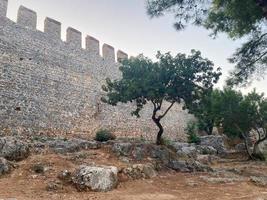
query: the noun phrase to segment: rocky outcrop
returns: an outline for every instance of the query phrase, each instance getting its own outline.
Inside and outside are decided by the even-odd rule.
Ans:
[[[208,135],[209,136],[204,136],[200,137],[200,145],[203,146],[210,146],[217,150],[218,153],[221,154],[225,153],[226,152],[226,148],[224,142],[224,140],[222,136]]]
[[[10,161],[20,161],[26,158],[30,155],[30,152],[29,145],[13,137],[3,137],[1,138],[0,139],[0,157],[3,157]]]
[[[93,191],[104,192],[109,191],[117,187],[118,182],[117,173],[118,175],[118,170],[116,167],[112,166],[87,166],[83,165],[75,172],[72,180],[77,189],[80,191],[88,190]]]

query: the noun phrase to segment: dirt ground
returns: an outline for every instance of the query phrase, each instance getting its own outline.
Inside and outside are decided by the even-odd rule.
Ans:
[[[241,181],[226,183],[211,183],[203,181],[202,176],[206,176],[209,174],[201,173],[178,173],[170,171],[161,173],[160,175],[152,179],[140,180],[133,180],[120,183],[117,189],[107,193],[85,192],[79,192],[72,186],[66,185],[55,191],[47,191],[46,187],[51,182],[56,182],[58,173],[65,169],[72,170],[82,163],[90,163],[94,162],[98,164],[115,165],[119,167],[124,167],[125,163],[118,161],[116,157],[107,153],[103,150],[91,150],[69,155],[62,155],[51,153],[47,153],[40,155],[33,155],[27,159],[19,163],[19,167],[13,171],[10,175],[7,175],[0,179],[0,200],[14,199],[19,200],[75,200],[181,200],[231,200],[235,199],[242,200],[267,200],[267,187],[260,187],[255,185],[247,179]],[[248,176],[253,175],[267,175],[267,164],[261,163],[256,163],[232,160],[225,160],[217,164],[212,167],[219,169],[223,168],[228,169],[238,169]],[[37,174],[32,170],[32,166],[38,163],[45,163],[49,170],[43,174]]]

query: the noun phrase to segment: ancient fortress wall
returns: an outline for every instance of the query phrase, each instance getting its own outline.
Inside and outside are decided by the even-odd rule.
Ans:
[[[123,51],[117,51],[116,55],[113,47],[107,44],[102,45],[102,55],[100,55],[99,41],[91,36],[86,36],[86,49],[82,48],[82,33],[70,27],[66,32],[66,41],[61,40],[61,23],[51,18],[46,18],[44,24],[44,33],[36,29],[37,13],[22,6],[19,9],[16,23],[5,17],[8,5],[8,0],[0,0],[0,134],[21,134],[28,133],[33,134],[50,132],[58,134],[67,133],[84,133],[92,136],[100,128],[108,128],[120,135],[133,137],[141,135],[148,138],[154,138],[157,130],[151,119],[151,104],[143,110],[139,119],[130,115],[133,108],[130,104],[114,107],[104,104],[99,100],[104,94],[101,88],[107,76],[113,79],[120,78],[119,63],[115,61],[115,57],[119,60],[128,57]],[[176,105],[163,122],[167,136],[175,138],[184,138],[184,128],[186,124],[192,117],[181,109],[181,105]]]

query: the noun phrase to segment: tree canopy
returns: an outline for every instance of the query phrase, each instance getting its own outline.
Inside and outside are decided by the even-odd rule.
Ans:
[[[230,60],[231,62],[235,63],[235,68],[231,73],[227,82],[230,85],[234,85],[241,84],[246,85],[258,75],[267,68],[267,50],[266,46],[267,42],[266,28],[267,10],[267,0],[234,0],[236,1],[228,0],[147,0],[147,8],[148,14],[152,17],[158,17],[168,13],[173,13],[175,20],[174,26],[179,30],[184,29],[189,24],[197,25],[205,27],[207,29],[212,31],[212,35],[216,37],[219,32],[227,33],[230,38],[235,39],[244,37],[248,38],[246,43],[245,43],[238,49]]]
[[[163,133],[163,128],[161,124],[161,119],[164,118],[175,103],[184,103],[185,107],[190,104],[199,100],[204,93],[212,89],[213,85],[217,82],[221,74],[218,68],[215,72],[214,65],[211,61],[202,57],[199,51],[192,50],[191,55],[187,56],[184,54],[177,54],[174,58],[170,53],[162,54],[159,52],[156,57],[158,61],[154,62],[148,58],[141,55],[137,57],[124,60],[120,69],[123,77],[119,80],[113,80],[107,79],[106,83],[103,87],[103,90],[107,92],[107,98],[101,99],[105,102],[115,106],[120,102],[124,103],[131,102],[135,102],[137,108],[131,113],[139,117],[140,112],[147,103],[151,103],[153,106],[153,110],[151,114],[152,119],[159,129],[157,137],[157,144],[161,144],[161,137]],[[169,103],[168,107],[164,111],[162,105],[165,101]]]

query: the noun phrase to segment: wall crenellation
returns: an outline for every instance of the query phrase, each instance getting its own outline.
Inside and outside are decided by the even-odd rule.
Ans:
[[[1,0],[0,3],[0,16],[6,16],[8,3],[8,0]]]
[[[17,23],[21,25],[32,29],[36,29],[37,23],[37,13],[34,11],[27,8],[23,6],[20,6],[18,12],[17,19]]]
[[[55,37],[59,39],[61,39],[61,23],[53,19],[46,17],[44,24],[44,32],[51,35],[51,36]]]
[[[23,6],[20,6],[18,11],[17,18],[17,23],[22,26],[35,30],[37,26],[37,13],[34,11]],[[51,18],[46,17],[44,24],[44,33],[50,35],[51,37],[61,39],[61,22]],[[82,49],[82,33],[79,31],[71,27],[66,29],[66,43],[70,45],[71,48],[76,49]],[[99,40],[91,36],[87,36],[85,40],[85,49],[93,55],[100,55],[100,45]],[[102,55],[104,59],[115,60],[115,51],[113,47],[109,45],[105,44],[102,47]],[[6,17],[8,5],[8,0],[0,0],[0,16],[4,16]],[[121,54],[121,51],[118,51],[116,55],[123,56],[121,57],[125,58],[124,54]],[[119,62],[120,57],[117,61]]]

